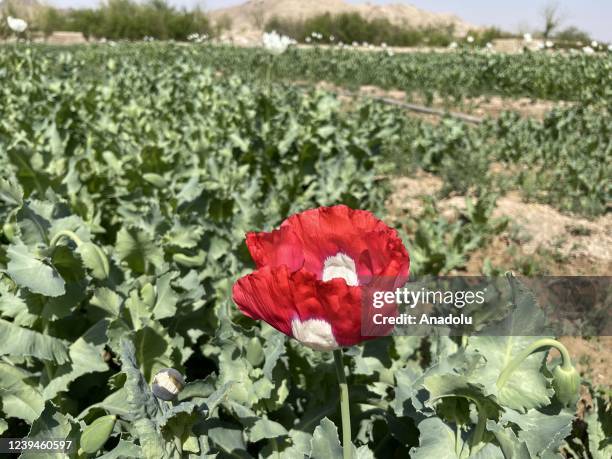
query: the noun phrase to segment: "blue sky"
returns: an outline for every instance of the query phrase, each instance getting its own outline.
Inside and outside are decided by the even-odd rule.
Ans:
[[[409,3],[429,11],[454,13],[469,22],[478,25],[496,25],[508,30],[514,31],[518,29],[537,29],[541,21],[539,13],[546,0],[521,0],[503,1],[481,0],[412,0],[405,2],[398,0],[370,0],[370,3],[384,4],[395,3]],[[593,36],[599,40],[612,41],[612,0],[558,0],[559,4],[564,16],[563,26],[574,25],[589,32]],[[207,9],[211,9],[244,3],[244,0],[169,0],[173,5],[189,7],[200,5]],[[47,2],[59,6],[97,6],[98,0],[47,0]],[[347,0],[351,3],[365,3],[359,0]]]

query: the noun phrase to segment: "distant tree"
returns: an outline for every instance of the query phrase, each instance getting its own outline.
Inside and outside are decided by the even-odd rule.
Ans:
[[[431,26],[423,28],[416,28],[406,25],[402,26],[393,24],[386,18],[367,19],[356,13],[343,13],[335,15],[325,13],[305,20],[299,19],[292,20],[284,18],[274,17],[267,21],[265,28],[266,32],[274,30],[302,42],[309,40],[316,42],[318,39],[313,38],[313,33],[322,34],[322,43],[329,43],[332,35],[336,43],[341,42],[348,44],[355,42],[361,43],[365,42],[376,45],[384,43],[391,46],[414,46],[420,44],[426,44],[430,46],[447,46],[454,38],[454,26]]]
[[[565,42],[569,42],[574,43],[578,42],[585,43],[590,43],[592,39],[588,33],[574,26],[570,26],[559,32],[555,36],[556,39]]]
[[[542,8],[541,12],[542,18],[544,22],[542,34],[545,40],[551,37],[553,32],[559,27],[563,20],[563,16],[558,2],[554,0],[549,2]]]
[[[46,38],[51,35],[56,31],[64,30],[67,28],[66,23],[66,15],[64,15],[57,9],[50,7],[44,7],[36,14],[35,21],[37,26],[44,34]]]

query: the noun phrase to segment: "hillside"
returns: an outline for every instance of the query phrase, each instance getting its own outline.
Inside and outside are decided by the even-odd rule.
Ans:
[[[274,17],[297,20],[304,19],[326,13],[336,14],[347,13],[357,13],[368,19],[385,18],[395,25],[403,25],[413,27],[419,27],[454,24],[458,36],[465,35],[468,30],[476,27],[469,24],[452,14],[429,12],[408,4],[374,5],[369,3],[356,5],[350,4],[343,0],[250,0],[245,3],[237,6],[214,10],[209,13],[214,22],[225,21],[231,21],[231,27],[228,34],[234,36],[239,35],[249,38],[261,33],[266,22]]]

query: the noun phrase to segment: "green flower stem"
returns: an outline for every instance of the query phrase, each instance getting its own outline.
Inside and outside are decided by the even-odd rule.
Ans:
[[[268,64],[266,70],[266,87],[267,95],[269,95],[271,90],[271,74],[273,62],[273,56],[268,57]]]
[[[62,237],[67,237],[73,241],[74,241],[77,246],[79,246],[82,244],[82,240],[73,232],[68,230],[64,230],[60,231],[54,236],[50,242],[50,245],[53,249]]]
[[[562,359],[561,369],[570,370],[572,367],[571,359],[567,348],[557,340],[548,338],[544,338],[534,342],[520,353],[512,360],[508,364],[503,370],[499,376],[496,384],[499,390],[504,386],[511,375],[528,356],[542,348],[549,347],[556,348],[561,353]]]
[[[352,455],[351,428],[348,385],[346,379],[343,362],[343,353],[341,349],[336,349],[333,353],[340,390],[341,411],[342,423],[342,433],[343,459],[351,459]]]
[[[473,435],[471,439],[471,443],[472,447],[476,445],[481,442],[484,434],[487,418],[486,413],[484,407],[480,403],[480,402],[474,399],[474,403],[475,403],[478,414],[478,418],[476,426]]]
[[[53,373],[54,373],[52,368],[50,362],[45,359],[44,358],[43,363],[44,367],[46,376],[48,381],[50,382],[53,378]],[[42,334],[47,336],[51,336],[49,333],[49,322],[46,318],[41,318],[43,327]]]

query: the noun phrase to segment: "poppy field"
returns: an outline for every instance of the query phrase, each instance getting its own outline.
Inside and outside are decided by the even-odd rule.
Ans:
[[[548,274],[529,261],[485,259],[473,270],[475,259],[512,227],[512,219],[494,214],[497,199],[511,191],[538,205],[590,219],[604,218],[609,209],[612,124],[610,120],[610,57],[580,57],[557,64],[543,56],[496,57],[443,55],[354,57],[293,49],[277,57],[258,50],[153,43],[53,48],[26,44],[0,47],[0,434],[5,438],[72,440],[70,453],[24,454],[20,457],[179,458],[494,458],[611,457],[609,386],[595,384],[579,372],[571,348],[552,336],[447,337],[388,336],[366,341],[342,308],[351,303],[364,264],[372,278],[382,273],[404,281],[409,274],[504,273]],[[334,74],[338,85],[372,84],[440,95],[459,101],[478,93],[569,100],[537,120],[508,112],[475,125],[446,116],[434,122],[367,98],[345,100],[333,92],[289,83],[320,80]],[[442,183],[413,213],[390,209],[399,178],[419,173]],[[453,87],[454,72],[438,72],[445,60],[487,63],[497,70],[477,81],[469,66]],[[440,212],[439,201],[455,196],[465,203],[457,219]],[[517,308],[529,311],[529,295],[518,287]],[[327,244],[336,244],[343,252],[330,260],[322,253]],[[297,323],[284,313],[303,304]],[[409,77],[415,68],[438,79]],[[373,72],[350,72],[356,66]]]

